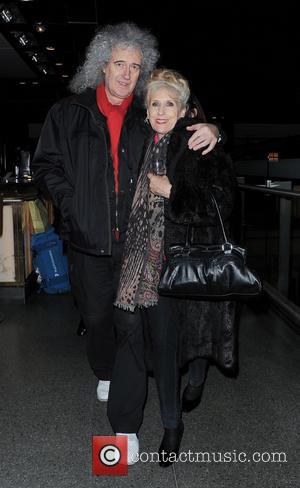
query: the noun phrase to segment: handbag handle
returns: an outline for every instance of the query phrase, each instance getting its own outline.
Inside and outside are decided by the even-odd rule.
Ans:
[[[214,195],[212,194],[214,193],[210,193],[211,197],[212,200],[215,206],[219,220],[222,231],[224,242],[225,243],[227,243],[228,242],[223,222],[219,208],[219,207],[216,200]]]
[[[214,205],[215,206],[219,221],[221,228],[224,241],[224,244],[228,243],[228,242],[223,222],[219,208],[217,202],[213,193],[210,193],[211,198]],[[185,247],[189,247],[193,242],[194,227],[193,224],[189,223],[188,222],[187,227],[185,239]],[[189,234],[192,233],[192,235]]]

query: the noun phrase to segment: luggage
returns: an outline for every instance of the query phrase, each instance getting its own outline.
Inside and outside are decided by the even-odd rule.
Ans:
[[[31,238],[31,246],[33,261],[33,265],[36,272],[39,275],[40,289],[50,294],[63,293],[70,291],[70,282],[69,280],[67,258],[63,253],[63,242],[55,232],[53,227],[49,226],[47,230],[44,232],[33,234]]]

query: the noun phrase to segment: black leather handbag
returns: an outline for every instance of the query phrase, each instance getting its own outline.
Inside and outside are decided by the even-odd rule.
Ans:
[[[210,300],[239,300],[256,296],[260,294],[262,290],[261,280],[255,273],[246,266],[246,252],[244,248],[228,242],[218,205],[213,194],[211,196],[216,209],[222,232],[224,243],[214,245],[202,245],[193,243],[191,237],[191,224],[187,225],[186,240],[185,244],[175,244],[170,246],[167,260],[164,264],[157,292],[162,295],[193,299]]]

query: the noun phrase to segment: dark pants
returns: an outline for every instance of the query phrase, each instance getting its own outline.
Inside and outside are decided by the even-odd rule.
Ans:
[[[189,383],[193,386],[199,386],[203,383],[205,382],[207,372],[208,368],[208,362],[207,358],[197,357],[189,363]]]
[[[113,242],[112,256],[107,256],[101,257],[88,255],[69,249],[68,253],[71,287],[75,299],[81,316],[87,330],[87,354],[90,365],[94,373],[99,379],[106,380],[110,380],[114,363],[116,350],[116,342],[113,317],[114,309],[113,303],[116,293],[119,279],[123,246],[123,242]]]
[[[127,433],[138,432],[142,422],[144,405],[146,400],[147,384],[147,375],[144,357],[144,338],[143,327],[148,327],[153,347],[152,356],[154,375],[158,391],[163,426],[167,428],[176,428],[181,417],[180,396],[180,374],[178,352],[178,337],[173,314],[177,312],[173,300],[165,297],[160,297],[158,305],[147,309],[142,313],[138,311],[132,313],[119,310],[115,321],[117,329],[118,345],[108,403],[108,417],[114,431]],[[193,377],[197,383],[202,377],[204,382],[207,366],[207,359],[197,358],[194,363]]]
[[[134,433],[138,431],[143,419],[143,411],[147,390],[147,374],[144,359],[144,350],[143,321],[141,312],[137,310],[133,313],[116,308],[115,313],[115,320],[118,345],[116,355],[109,395],[107,412],[109,420],[115,432]]]
[[[178,337],[175,318],[176,310],[173,299],[165,297],[160,297],[157,306],[147,308],[148,323],[153,349],[153,358],[152,356],[154,377],[156,382],[160,405],[162,423],[165,428],[176,428],[181,418],[180,397],[180,381]]]

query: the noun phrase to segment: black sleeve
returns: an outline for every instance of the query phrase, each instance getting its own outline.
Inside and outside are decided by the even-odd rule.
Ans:
[[[167,207],[167,218],[178,223],[191,223],[206,226],[210,226],[219,225],[216,215],[216,210],[211,198],[211,192],[215,197],[217,202],[223,219],[225,221],[229,218],[233,208],[236,185],[236,180],[230,158],[219,148],[204,156],[201,155],[200,151],[195,152],[190,150],[186,151],[184,161],[178,161],[174,175],[169,201]]]
[[[220,140],[217,144],[220,145],[224,146],[227,142],[227,135],[225,131],[223,130],[222,126],[218,123],[214,124],[218,127]]]
[[[62,146],[62,139],[64,136],[64,127],[63,122],[62,109],[59,104],[55,104],[49,111],[42,129],[38,144],[34,156],[32,165],[34,174],[34,181],[46,197],[50,197],[56,207],[60,209],[62,216],[65,221],[69,219],[69,210],[73,193],[73,188],[71,183],[67,178],[64,165],[64,158]]]

